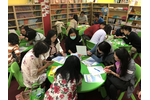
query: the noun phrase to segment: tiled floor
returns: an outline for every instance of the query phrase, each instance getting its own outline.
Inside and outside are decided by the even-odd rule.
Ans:
[[[19,86],[16,80],[14,78],[11,82],[10,87],[8,90],[8,100],[16,100],[15,97],[15,96],[25,89],[26,88],[22,88],[19,90],[17,90],[18,86]],[[99,93],[97,89],[95,90],[90,92],[84,93],[83,93],[85,97],[85,100],[102,100],[102,97],[100,91]],[[135,62],[141,66],[141,59],[139,58],[137,58],[136,57]],[[137,88],[136,87],[134,93],[136,100],[139,100],[136,95],[136,91],[140,88],[139,87],[138,85]],[[64,40],[61,41],[61,45],[63,49],[64,50],[65,50],[64,41]],[[122,100],[133,100],[131,98],[129,99],[126,98],[126,92]],[[119,91],[118,93],[118,97],[120,95]]]

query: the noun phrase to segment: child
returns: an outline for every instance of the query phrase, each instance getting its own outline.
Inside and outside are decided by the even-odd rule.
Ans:
[[[13,62],[18,61],[16,62],[20,63],[20,57],[19,44],[19,40],[18,36],[14,33],[10,33],[8,36],[8,67],[10,67]]]
[[[50,48],[50,52],[49,56],[47,60],[49,61],[58,56],[64,56],[65,58],[65,53],[63,51],[62,46],[61,48],[59,38],[58,40],[56,34],[57,34],[54,30],[50,30],[50,32],[49,30],[45,40],[44,41],[49,44]]]
[[[109,35],[110,35],[111,30],[111,26],[109,25],[107,25],[103,28],[105,29],[100,29],[95,32],[90,41],[96,44],[101,42],[105,40],[106,38],[105,39],[106,34]]]
[[[94,24],[100,24],[101,22],[105,22],[104,21],[100,16],[99,18],[99,14],[95,13],[97,14],[94,14]]]
[[[127,39],[125,38],[122,39],[126,42],[124,43],[129,44],[130,42],[132,46],[130,54],[131,56],[131,54],[136,52],[137,51],[139,53],[141,53],[141,39],[136,33],[131,31],[131,27],[129,26],[125,26],[124,30],[124,34],[127,35]]]
[[[116,63],[112,65],[108,66],[107,65],[104,69],[107,74],[107,78],[105,82],[105,87],[108,95],[107,98],[109,98],[113,100],[117,100],[117,90],[126,91],[127,89],[127,98],[131,98],[130,97],[134,90],[135,78],[135,71],[136,69],[134,60],[132,59],[131,58],[128,52],[125,48],[119,48],[121,49],[116,49],[114,53],[114,57],[116,61]]]
[[[87,14],[86,16],[84,11],[82,11],[80,15],[78,17],[79,24],[84,24],[88,25],[89,24],[88,21]]]
[[[27,27],[27,26],[21,28],[21,34],[24,35],[19,37],[22,39],[24,38],[26,41],[30,41],[30,44],[34,43],[33,44],[35,45],[38,41],[42,41],[46,38],[45,37],[43,34],[36,31],[32,29]],[[24,30],[24,28],[25,28],[25,29]]]
[[[69,56],[66,60],[63,66],[61,67],[56,71],[54,80],[47,92],[45,93],[44,100],[52,100],[50,99],[57,100],[77,100],[77,90],[76,92],[77,86],[81,85],[83,76],[80,72],[81,70],[80,59],[79,61],[78,57],[74,56]]]
[[[82,41],[81,37],[77,34],[77,31],[73,28],[72,27],[69,31],[68,37],[66,38],[65,42],[65,46],[67,55],[70,55],[72,53],[76,53],[77,52],[76,47],[76,45],[82,45]]]
[[[124,38],[125,36],[124,31],[125,25],[123,26],[121,26],[121,28],[116,30],[116,32],[114,34],[114,38]]]
[[[114,51],[112,47],[108,42],[104,41],[94,46],[92,50],[88,51],[87,50],[87,54],[97,61],[97,62],[102,63],[104,63],[105,66],[110,64],[114,63],[114,56],[113,58]],[[95,56],[94,54],[95,52]]]
[[[72,28],[76,29],[78,25],[78,16],[76,14],[72,17],[74,18],[70,21],[69,27],[67,29],[67,35],[69,31],[71,28]]]

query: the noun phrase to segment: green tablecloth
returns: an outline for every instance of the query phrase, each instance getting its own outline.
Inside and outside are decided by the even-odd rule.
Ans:
[[[19,47],[28,47],[27,49],[22,52],[24,52],[28,51],[34,47],[32,46],[34,45],[26,46],[26,43],[30,43],[24,39],[22,39],[19,45]]]
[[[102,75],[101,73],[102,79],[103,77],[104,82],[93,83],[89,83],[85,82],[85,80],[83,77],[82,82],[81,86],[78,87],[77,90],[78,93],[88,92],[96,89],[102,85],[105,81],[106,79],[106,75],[108,74],[104,73]],[[47,74],[48,80],[52,83],[54,78],[49,76],[48,75],[50,70],[52,66],[56,66],[61,65],[63,65],[56,62],[54,64],[48,67]],[[82,73],[86,74],[89,74],[89,72],[86,65],[85,65],[81,63],[81,73],[84,74]],[[101,63],[98,65],[96,66],[102,66],[104,69],[105,66]],[[89,57],[87,56],[82,59],[82,60],[86,59]]]
[[[114,39],[113,38],[105,40],[108,41],[111,43],[114,50],[122,47],[126,48],[128,51],[129,52],[130,51],[132,46],[128,44],[125,43],[123,39]]]

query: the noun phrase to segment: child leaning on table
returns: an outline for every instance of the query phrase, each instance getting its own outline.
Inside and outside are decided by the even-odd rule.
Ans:
[[[81,69],[80,60],[79,61],[78,57],[74,56],[69,56],[66,60],[63,66],[61,67],[56,71],[54,80],[47,92],[45,93],[44,100],[51,100],[53,97],[53,100],[77,100],[77,86],[81,85],[82,81],[82,77],[83,77],[81,73],[80,74]]]
[[[10,67],[12,63],[16,61],[16,62],[20,63],[20,57],[19,44],[19,37],[14,33],[10,33],[8,36],[8,67]]]

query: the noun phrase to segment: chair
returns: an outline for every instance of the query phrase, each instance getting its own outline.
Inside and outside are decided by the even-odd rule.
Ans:
[[[140,56],[141,59],[141,53],[136,53],[133,58],[134,59],[138,56]]]
[[[140,83],[141,78],[141,67],[137,64],[135,62],[136,69],[135,73],[135,77],[137,80],[135,84],[135,89],[138,84],[139,81]],[[118,98],[118,100],[122,100],[123,97],[125,93],[125,92],[126,91],[122,92]],[[133,94],[133,92],[131,96],[132,100],[136,100],[136,99]]]
[[[70,23],[71,22],[67,22],[67,27],[69,27]]]
[[[96,45],[94,43],[88,40],[86,40],[86,45],[89,51],[90,50]]]
[[[19,85],[18,90],[22,87],[26,87],[25,92],[28,88],[23,84],[23,80],[22,73],[20,71],[19,64],[18,66],[17,62],[14,62],[11,66],[11,71],[14,76],[16,79]]]
[[[11,71],[11,65],[8,69],[8,71],[10,74],[9,73],[8,84],[8,89],[9,89],[11,81],[13,75]]]
[[[44,36],[44,30],[40,29],[35,29],[35,31],[36,31],[43,34]]]
[[[87,29],[85,28],[83,28],[79,30],[79,34],[81,37],[83,44],[84,46],[85,44],[85,43],[82,36],[84,31]]]
[[[138,32],[138,35],[141,39],[141,32],[142,31]]]

